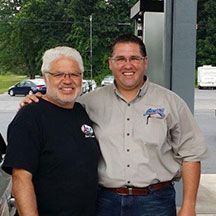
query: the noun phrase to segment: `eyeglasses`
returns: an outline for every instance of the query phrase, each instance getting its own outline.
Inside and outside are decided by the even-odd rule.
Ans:
[[[132,64],[138,64],[145,59],[146,59],[146,57],[138,56],[131,56],[128,58],[123,57],[125,56],[118,56],[114,58],[111,58],[112,61],[118,65],[123,65],[127,63],[128,61]]]
[[[47,73],[51,75],[52,76],[57,79],[61,79],[66,78],[67,74],[69,78],[74,79],[78,79],[82,77],[82,73],[81,72],[73,73],[58,72],[54,73],[46,71],[45,73]]]

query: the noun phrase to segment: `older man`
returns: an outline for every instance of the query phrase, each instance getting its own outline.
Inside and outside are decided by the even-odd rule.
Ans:
[[[13,184],[12,189],[20,216],[93,216],[96,198],[97,178],[98,147],[91,124],[91,122],[87,114],[80,104],[75,103],[75,99],[80,95],[83,69],[83,63],[80,54],[74,49],[67,47],[56,47],[45,52],[41,69],[47,86],[47,94],[36,104],[32,104],[21,109],[15,117],[9,126],[8,133],[8,146],[3,168],[7,172],[12,174],[12,180]]]

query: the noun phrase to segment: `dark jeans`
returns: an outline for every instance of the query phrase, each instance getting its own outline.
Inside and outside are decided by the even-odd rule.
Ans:
[[[171,184],[159,190],[150,192],[150,194],[143,196],[128,196],[120,195],[114,192],[106,190],[100,187],[98,189],[98,197],[97,204],[96,209],[97,207],[96,215],[99,216],[176,216],[175,192],[174,186]]]

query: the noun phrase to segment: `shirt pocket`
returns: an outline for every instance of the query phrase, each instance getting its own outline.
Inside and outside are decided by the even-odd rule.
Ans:
[[[147,144],[145,145],[150,145],[162,146],[165,141],[166,143],[167,135],[167,128],[166,117],[162,118],[160,118],[153,116],[142,116],[142,118],[139,118],[134,127],[134,133],[137,140]]]

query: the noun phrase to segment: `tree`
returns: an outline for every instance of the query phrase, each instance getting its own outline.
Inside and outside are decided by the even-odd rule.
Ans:
[[[215,29],[216,21],[216,4],[215,0],[207,0],[209,1],[204,0],[200,0],[198,4],[198,21],[197,42],[197,66],[209,64],[214,65],[216,65],[216,27]]]
[[[69,12],[72,17],[74,21],[71,31],[71,33],[69,36],[69,40],[73,46],[77,48],[80,52],[84,60],[85,66],[85,76],[86,78],[90,78],[91,61],[90,46],[90,16],[93,15],[93,21],[94,23],[94,18],[95,8],[97,4],[100,0],[72,0],[69,6]],[[94,51],[94,47],[97,46],[97,42],[95,40],[95,36],[93,32],[93,53]],[[93,62],[93,69],[95,66],[95,62]],[[94,55],[94,57],[98,58],[99,57]],[[92,29],[94,30],[94,25]]]
[[[107,1],[99,1],[96,6],[94,16],[94,30],[93,32],[95,36],[96,45],[94,48],[94,52],[96,55],[101,57],[94,60],[95,65],[100,65],[100,67],[97,67],[95,72],[99,77],[102,70],[105,74],[109,73],[107,65],[107,61],[109,54],[110,50],[110,46],[112,42],[115,38],[121,34],[130,32],[133,33],[134,29],[132,23],[130,19],[130,9],[136,1],[130,0],[132,1],[126,0],[111,0]]]
[[[92,24],[93,36],[93,75],[99,81],[105,74],[109,73],[107,66],[107,59],[109,55],[109,46],[111,42],[115,37],[124,32],[133,32],[133,25],[124,25],[131,22],[129,15],[131,6],[138,0],[61,0],[54,1],[50,0],[13,0],[9,1],[4,0],[0,0],[2,3],[0,17],[5,17],[4,14],[8,14],[7,19],[7,25],[1,25],[0,30],[0,46],[4,48],[4,52],[0,52],[0,60],[8,54],[8,61],[4,61],[4,64],[9,64],[12,57],[17,66],[28,73],[32,77],[39,72],[41,55],[48,48],[60,45],[69,45],[79,50],[83,57],[86,70],[85,76],[89,78],[90,74],[89,72],[91,63],[90,54],[90,14],[93,18]]]
[[[92,15],[93,49],[93,57],[92,61],[93,65],[93,75],[95,79],[99,82],[106,74],[110,73],[107,66],[107,61],[109,54],[109,47],[114,38],[120,34],[124,32],[133,32],[133,28],[132,25],[125,25],[126,24],[131,24],[130,15],[129,17],[130,8],[137,0],[117,0],[113,1],[97,0],[72,0],[70,7],[70,14],[73,15],[74,23],[70,37],[71,42],[75,42],[75,45],[79,50],[84,58],[85,62],[86,70],[85,76],[90,78],[90,61],[91,63],[90,54],[90,15]],[[74,28],[77,32],[75,34]]]
[[[13,71],[22,62],[19,55],[16,55],[16,52],[14,51],[14,47],[12,43],[12,39],[11,35],[13,31],[13,25],[12,25],[14,18],[19,11],[19,10],[21,3],[20,1],[16,1],[0,0],[0,62],[1,72],[9,70]]]
[[[32,1],[28,1],[22,8],[15,18],[14,25],[15,28],[14,33],[14,41],[17,46],[17,50],[23,58],[29,74],[32,79],[35,74],[39,74],[41,62],[40,60],[43,52],[48,48],[60,45],[68,45],[66,42],[66,38],[71,29],[71,21],[65,11],[66,4],[64,0],[59,1],[43,0],[36,0]]]
[[[1,28],[3,37],[0,41],[1,46],[4,46],[4,50],[9,51],[9,47],[12,47],[11,53],[10,58],[16,53],[16,57],[17,55],[21,61],[22,68],[28,73],[31,78],[38,74],[40,70],[41,61],[40,61],[42,53],[48,48],[60,45],[69,45],[66,40],[71,30],[71,21],[65,9],[68,6],[65,0],[54,1],[48,0],[31,0],[27,1],[23,1],[16,13],[13,12],[12,7],[6,6],[10,8],[9,14],[10,20],[8,18],[6,27]],[[6,12],[6,7],[5,7],[3,11]],[[8,30],[9,26],[11,28]]]

